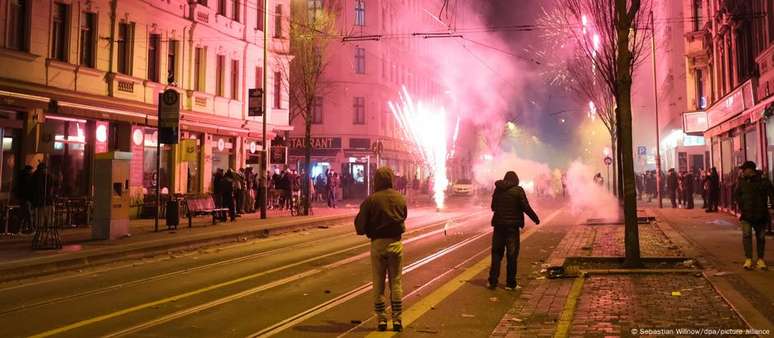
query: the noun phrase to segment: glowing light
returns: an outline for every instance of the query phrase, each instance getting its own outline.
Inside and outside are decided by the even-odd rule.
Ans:
[[[107,127],[103,124],[101,124],[97,126],[96,131],[96,137],[97,141],[103,143],[107,141]]]
[[[598,50],[599,50],[601,44],[600,35],[596,33],[593,36],[592,40],[593,42],[593,47],[595,51]]]
[[[139,129],[135,129],[133,132],[132,138],[135,145],[139,146],[143,145],[144,137],[144,135],[143,130]]]
[[[397,104],[390,101],[388,105],[405,134],[416,144],[426,164],[430,169],[433,175],[432,187],[434,200],[438,209],[443,208],[445,199],[445,191],[449,183],[446,174],[447,144],[446,121],[446,112],[444,108],[413,100],[404,85],[400,94],[400,102]]]
[[[589,114],[588,112],[589,117],[592,121],[596,119],[597,109],[593,101],[589,101]]]
[[[586,15],[582,15],[581,20],[583,26],[586,26],[588,22],[588,19]]]

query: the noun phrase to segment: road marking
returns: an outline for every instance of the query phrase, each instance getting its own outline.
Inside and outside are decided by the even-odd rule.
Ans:
[[[568,337],[571,324],[572,324],[577,303],[582,291],[585,279],[585,276],[582,274],[576,278],[569,293],[563,310],[559,318],[554,336],[554,338],[564,338]]]
[[[402,323],[404,328],[408,326],[459,289],[468,281],[485,270],[490,266],[491,257],[487,257],[468,268],[462,273],[436,290],[413,305],[404,312]],[[391,337],[398,333],[394,332],[381,332],[375,331],[366,336],[368,338]],[[520,241],[524,240],[536,232],[538,228],[532,228],[521,235]],[[547,224],[563,210],[559,209],[548,216],[542,224]]]
[[[373,284],[369,282],[351,291],[289,318],[272,326],[250,335],[247,337],[270,337],[308,319],[346,302],[371,290]],[[437,259],[457,249],[481,238],[491,233],[491,229],[487,231],[446,248],[415,262],[408,266],[404,267],[402,273],[405,274],[412,271]]]
[[[40,338],[47,337],[65,332],[95,323],[128,314],[137,311],[170,302],[176,301],[206,292],[221,288],[273,273],[328,257],[344,253],[361,247],[370,245],[369,242],[358,245],[286,265],[269,270],[249,275],[228,281],[216,284],[185,293],[142,304],[88,319],[43,332],[32,336],[34,338]],[[312,269],[287,278],[286,277],[285,282],[301,279],[334,267],[353,261],[353,256],[344,260],[327,265],[321,268]],[[449,220],[434,222],[429,225],[413,229],[411,232],[415,232]],[[405,241],[404,244],[426,237],[427,233]],[[438,233],[443,231],[443,229],[431,231],[431,233]],[[361,254],[354,257],[362,258],[368,255]],[[261,286],[251,289],[252,290],[262,287]],[[469,216],[478,215],[475,213]]]

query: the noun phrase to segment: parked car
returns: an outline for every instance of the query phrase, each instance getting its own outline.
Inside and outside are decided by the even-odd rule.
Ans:
[[[459,179],[453,183],[452,188],[452,194],[456,195],[460,195],[469,196],[475,194],[475,188],[471,180],[467,179]]]

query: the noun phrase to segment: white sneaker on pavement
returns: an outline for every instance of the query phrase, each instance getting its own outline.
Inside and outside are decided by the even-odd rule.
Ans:
[[[751,270],[752,268],[752,260],[749,258],[747,258],[744,263],[743,266],[744,269]]]

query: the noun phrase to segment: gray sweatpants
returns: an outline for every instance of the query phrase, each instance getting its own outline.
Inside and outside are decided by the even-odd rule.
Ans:
[[[402,256],[403,246],[399,238],[392,238],[388,239],[373,239],[371,242],[371,259],[373,275],[373,289],[374,309],[379,321],[387,321],[385,298],[385,277],[389,277],[390,296],[393,321],[400,321],[402,312],[402,300],[403,292],[401,284],[402,264]]]

